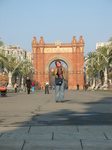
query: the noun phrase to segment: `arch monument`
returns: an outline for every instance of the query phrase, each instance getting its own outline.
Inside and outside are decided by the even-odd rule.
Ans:
[[[57,59],[64,61],[67,64],[68,68],[68,89],[77,89],[77,85],[79,85],[79,89],[83,89],[84,81],[84,74],[83,70],[84,62],[84,41],[81,35],[78,42],[77,42],[76,38],[74,35],[71,43],[60,43],[59,40],[55,43],[50,43],[52,44],[47,43],[47,44],[45,43],[43,37],[40,37],[40,40],[38,44],[36,37],[34,35],[32,42],[33,63],[33,66],[36,71],[33,77],[34,81],[39,82],[42,88],[43,86],[44,88],[45,78],[48,78],[49,80],[49,67],[51,63]]]

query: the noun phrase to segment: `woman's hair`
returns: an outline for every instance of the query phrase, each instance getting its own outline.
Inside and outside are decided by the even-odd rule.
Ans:
[[[57,62],[61,63],[60,60],[56,60],[55,63],[56,67],[57,66]]]

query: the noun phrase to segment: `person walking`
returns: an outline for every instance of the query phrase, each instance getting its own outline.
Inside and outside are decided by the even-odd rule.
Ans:
[[[56,67],[53,69],[54,68],[51,69],[52,73],[52,74],[55,78],[55,101],[58,102],[64,102],[64,85],[66,80],[66,76],[65,67],[62,66],[60,61],[58,60],[56,60],[55,63]]]
[[[7,89],[8,77],[5,72],[4,70],[2,73],[2,75],[0,75],[0,87],[1,95],[6,96],[7,92]],[[5,90],[1,91],[2,87],[4,89]]]
[[[34,85],[35,87],[34,81],[32,81],[32,91],[34,94]]]
[[[27,93],[30,94],[31,82],[30,78],[28,77],[27,76],[26,85],[27,89]]]
[[[15,82],[14,86],[15,92],[16,94],[17,92],[18,84]]]
[[[6,74],[4,70],[2,73],[2,75],[0,75],[0,80],[2,85],[7,85],[8,80],[8,76]]]
[[[49,94],[49,83],[47,78],[46,77],[45,86],[45,95],[46,93]]]

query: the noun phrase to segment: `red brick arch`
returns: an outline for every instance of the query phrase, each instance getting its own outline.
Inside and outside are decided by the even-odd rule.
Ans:
[[[82,36],[80,36],[80,38],[78,42],[77,41],[75,37],[76,36],[74,36],[71,43],[60,43],[58,40],[56,43],[52,44],[45,44],[45,43],[42,36],[40,39],[39,44],[38,43],[35,36],[32,42],[33,61],[33,65],[36,71],[36,72],[34,75],[34,80],[39,82],[41,85],[41,87],[44,87],[45,80],[46,76],[49,80],[49,67],[51,63],[57,59],[59,59],[63,61],[67,64],[68,68],[68,88],[71,89],[77,89],[77,84],[79,84],[79,88],[82,89],[83,89],[84,79],[83,67],[84,63],[83,57],[84,53],[84,42],[82,38]]]

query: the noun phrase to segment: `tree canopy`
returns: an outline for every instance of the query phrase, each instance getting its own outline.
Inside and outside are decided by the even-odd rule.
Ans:
[[[94,79],[94,78],[98,78],[99,74],[100,76],[101,81],[105,71],[105,67],[107,67],[109,73],[110,70],[112,70],[112,46],[110,45],[107,46],[100,47],[93,52],[90,52],[86,58],[85,61],[84,65],[86,66],[84,66],[86,69],[86,73],[91,77]]]
[[[110,37],[108,41],[112,41],[112,37]]]
[[[0,47],[4,45],[3,41],[0,39]]]

